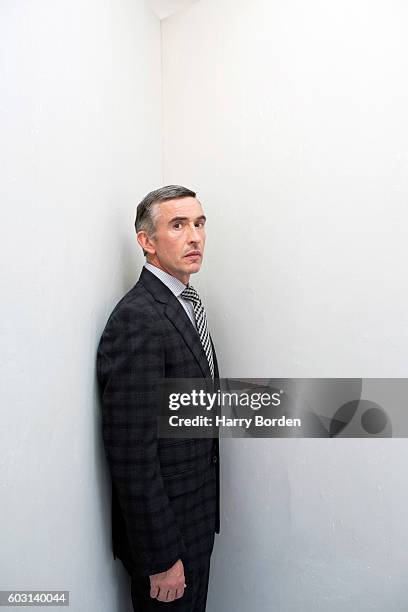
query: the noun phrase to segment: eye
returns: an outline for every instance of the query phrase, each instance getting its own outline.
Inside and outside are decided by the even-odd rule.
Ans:
[[[181,229],[182,225],[182,223],[181,222],[177,222],[173,224],[173,228],[176,229]]]
[[[196,225],[194,226],[199,227],[204,227],[204,221],[200,221],[194,224]]]

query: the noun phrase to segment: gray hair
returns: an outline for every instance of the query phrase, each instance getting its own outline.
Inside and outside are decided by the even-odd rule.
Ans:
[[[145,231],[150,236],[154,236],[156,218],[155,209],[156,205],[160,203],[168,200],[186,197],[196,197],[196,193],[193,191],[185,187],[177,185],[168,185],[152,191],[145,196],[142,201],[138,204],[135,225],[136,232]],[[143,255],[146,255],[145,250]]]

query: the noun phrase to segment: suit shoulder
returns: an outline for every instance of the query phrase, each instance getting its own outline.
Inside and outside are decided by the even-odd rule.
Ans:
[[[128,322],[135,324],[138,322],[146,324],[150,321],[154,321],[158,316],[157,310],[153,296],[147,291],[143,284],[139,280],[119,301],[115,306],[111,313],[105,326],[105,330],[109,327],[120,325],[124,325]]]

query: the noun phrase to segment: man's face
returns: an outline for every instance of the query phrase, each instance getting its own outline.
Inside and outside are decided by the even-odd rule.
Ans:
[[[155,216],[155,233],[153,237],[145,238],[143,247],[148,253],[148,261],[177,278],[186,285],[189,281],[190,274],[200,271],[204,251],[205,239],[205,217],[201,205],[195,197],[184,197],[166,201],[156,205]]]

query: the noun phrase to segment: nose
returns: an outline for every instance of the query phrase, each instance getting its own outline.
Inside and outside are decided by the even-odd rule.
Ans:
[[[191,225],[188,237],[188,242],[191,243],[196,243],[200,242],[201,237],[195,225]]]

